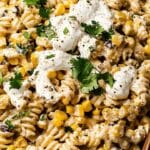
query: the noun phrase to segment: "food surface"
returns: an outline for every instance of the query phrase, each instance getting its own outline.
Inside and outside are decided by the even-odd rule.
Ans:
[[[141,150],[144,141],[150,130],[150,0],[0,0],[0,150]]]

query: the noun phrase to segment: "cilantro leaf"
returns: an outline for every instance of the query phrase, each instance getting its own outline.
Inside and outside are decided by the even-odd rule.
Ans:
[[[55,55],[53,54],[49,54],[51,55],[46,56],[46,59],[49,59],[55,57]]]
[[[10,120],[6,120],[5,122],[5,126],[6,124],[9,131],[10,129],[10,131],[14,129],[14,126]]]
[[[85,23],[81,23],[81,25],[84,29],[85,32],[94,37],[98,37],[101,36],[102,32],[104,31],[103,27],[96,22],[97,21],[92,21],[92,24],[88,25]]]
[[[51,24],[50,24],[47,26],[41,25],[37,27],[37,34],[42,37],[46,37],[50,40],[56,37],[56,33],[55,32],[52,28]]]
[[[40,16],[46,19],[50,18],[49,17],[50,12],[51,12],[49,8],[41,7],[40,6],[39,12]]]
[[[29,49],[29,47],[27,46],[25,46],[21,44],[17,44],[16,47],[17,52],[25,55],[28,53]]]
[[[23,0],[25,1],[27,5],[37,5],[37,4],[39,0]]]
[[[28,32],[24,32],[23,35],[26,39],[30,39],[30,34]]]
[[[70,126],[65,126],[64,128],[65,132],[71,132],[72,134],[73,130]]]
[[[20,112],[12,117],[12,119],[18,119],[22,118],[26,116],[29,116],[30,112],[28,111],[24,111]]]
[[[112,75],[108,72],[105,73],[101,74],[98,75],[99,80],[100,79],[102,79],[112,87],[115,81]]]
[[[22,81],[23,79],[21,73],[17,73],[16,71],[14,78],[13,76],[10,80],[10,89],[15,88],[15,89],[19,89],[22,85]]]
[[[42,121],[46,120],[46,114],[43,114],[41,115],[39,120]]]
[[[0,85],[2,85],[3,81],[3,77],[1,71],[0,73]]]
[[[92,36],[96,38],[101,39],[104,41],[106,41],[110,39],[111,39],[111,37],[114,32],[111,27],[109,30],[109,31],[104,30],[104,29],[98,22],[94,21],[90,22],[93,23],[89,25],[85,23],[81,23],[81,25],[84,29],[85,32]]]
[[[67,35],[69,32],[68,28],[66,26],[63,31],[64,35]]]

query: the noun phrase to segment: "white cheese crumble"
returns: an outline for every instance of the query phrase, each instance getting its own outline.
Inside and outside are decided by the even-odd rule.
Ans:
[[[15,49],[11,48],[7,48],[2,50],[2,55],[8,58],[14,58],[19,56],[20,55]]]
[[[131,84],[133,80],[136,76],[136,69],[132,66],[128,66],[126,67],[122,67],[120,71],[116,72],[114,75],[115,82],[112,88],[108,85],[106,87],[106,92],[110,98],[114,99],[115,100],[120,100],[124,99],[128,97]]]
[[[33,85],[34,83],[36,90],[36,94],[37,92],[38,96],[45,98],[47,100],[52,103],[56,103],[60,98],[61,95],[56,90],[53,84],[52,84],[47,76],[47,72],[49,71],[56,70],[68,70],[71,68],[71,64],[70,61],[74,57],[62,51],[56,50],[48,50],[39,53],[39,63],[33,74],[29,79],[32,83]],[[48,58],[48,56],[51,56],[51,58]]]
[[[28,90],[28,85],[27,81],[23,81],[21,88],[19,89],[10,88],[10,82],[8,81],[9,82],[4,82],[4,84],[3,84],[5,92],[7,93],[10,98],[11,102],[14,107],[17,107],[15,108],[19,110],[21,109],[26,105],[27,101],[27,100],[30,96],[31,95],[31,91]]]

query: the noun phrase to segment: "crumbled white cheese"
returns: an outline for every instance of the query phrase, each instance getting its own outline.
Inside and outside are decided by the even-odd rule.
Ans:
[[[110,98],[114,99],[115,100],[119,100],[124,99],[128,97],[131,84],[133,80],[136,76],[136,71],[134,67],[132,66],[128,66],[126,67],[122,67],[120,71],[116,72],[114,75],[115,82],[112,88],[108,85],[106,87],[106,92]]]
[[[14,58],[19,56],[19,54],[15,49],[11,48],[5,48],[7,49],[3,49],[2,54],[4,56],[8,58]]]
[[[74,57],[62,51],[54,50],[48,50],[39,53],[39,63],[33,74],[30,78],[29,80],[33,83],[31,84],[35,84],[36,92],[39,96],[44,98],[50,102],[52,103],[56,103],[59,100],[60,96],[60,95],[56,90],[53,84],[52,84],[47,76],[47,72],[53,70],[68,70],[71,68],[71,64],[70,61]],[[48,56],[53,56],[50,58],[48,58]]]
[[[96,39],[91,37],[88,35],[84,35],[78,44],[79,52],[80,52],[80,56],[84,58],[89,58],[90,56],[91,51],[95,49],[96,47]]]
[[[16,107],[16,109],[20,110],[21,109],[26,105],[28,97],[29,98],[31,94],[31,93],[28,89],[28,85],[27,81],[24,81],[22,84],[21,88],[19,89],[10,88],[10,85],[9,80],[8,82],[4,82],[4,84],[3,84],[5,92],[7,93],[10,98],[12,105]]]
[[[75,49],[76,45],[77,47],[78,42],[82,36],[83,33],[82,32],[80,29],[80,26],[78,22],[71,18],[67,15],[65,16],[59,17],[55,17],[51,19],[51,23],[54,27],[56,31],[57,35],[57,37],[52,39],[52,42],[51,40],[54,49],[58,49],[64,51],[69,51]],[[64,31],[68,30],[67,31],[67,32]]]

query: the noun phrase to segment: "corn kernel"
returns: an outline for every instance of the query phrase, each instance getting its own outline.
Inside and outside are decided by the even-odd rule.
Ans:
[[[57,74],[57,72],[53,70],[47,72],[47,76],[49,79],[53,79],[56,78]]]
[[[63,120],[53,119],[52,121],[54,125],[54,126],[59,127],[63,125],[64,124]]]
[[[33,67],[36,67],[38,63],[38,58],[36,53],[32,53],[31,56],[31,61],[33,65]]]
[[[74,131],[75,130],[79,127],[78,124],[75,123],[71,125],[71,127]]]
[[[0,63],[2,63],[4,59],[4,58],[1,54],[0,56]]]
[[[62,15],[65,13],[65,7],[63,3],[59,3],[56,7],[54,14],[57,16]]]
[[[112,35],[112,44],[117,45],[115,46],[120,46],[123,40],[122,36],[118,34],[114,34],[116,35]]]
[[[26,73],[27,72],[25,67],[21,67],[20,66],[19,71],[22,75],[24,77]]]
[[[126,19],[126,14],[120,11],[118,12],[116,12],[115,16],[117,19],[117,20],[121,21],[121,22],[126,20],[127,18]]]
[[[113,74],[118,71],[119,71],[119,67],[115,66],[114,66],[111,71],[112,73]]]
[[[70,105],[66,106],[66,113],[70,114],[70,115],[74,113],[74,107]]]
[[[36,34],[38,33],[35,32],[31,33],[31,37],[34,39],[36,39],[38,35]]]
[[[62,97],[61,100],[64,105],[68,105],[70,101],[68,98],[64,97]]]
[[[125,26],[124,24],[123,30],[126,35],[129,35],[133,33],[133,21],[132,20],[128,20],[127,22],[126,20]]]
[[[13,145],[9,145],[11,146],[8,146],[7,150],[15,150],[17,148]]]
[[[0,37],[0,47],[3,47],[7,45],[6,40],[6,38],[4,37]]]
[[[99,115],[100,114],[100,110],[96,108],[93,112],[93,115]]]
[[[36,49],[36,51],[42,51],[44,48],[41,46],[37,46]]]
[[[8,60],[11,65],[18,65],[19,63],[19,62],[18,58],[9,58],[9,60]]]
[[[63,120],[67,120],[68,117],[66,113],[62,111],[58,110],[56,110],[54,114],[54,118],[60,120],[65,121]]]
[[[84,111],[87,112],[91,111],[92,109],[92,105],[90,100],[87,100],[83,102],[82,105]]]
[[[150,55],[150,45],[146,45],[144,48],[144,52],[149,55]]]
[[[64,78],[64,74],[63,73],[59,71],[57,74],[57,78],[60,80],[63,80]]]
[[[78,0],[67,0],[63,2],[63,3],[66,8],[70,8],[70,6],[76,3],[77,3]]]
[[[22,148],[27,146],[27,142],[23,136],[19,136],[14,143],[14,145],[18,148]]]
[[[75,110],[74,116],[75,114],[75,116],[84,117],[85,113],[84,115],[84,110],[82,105],[76,105]]]
[[[147,44],[150,45],[150,38],[147,39]]]

